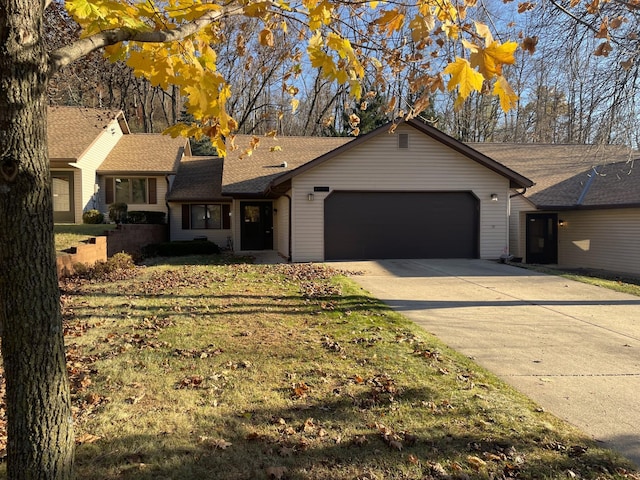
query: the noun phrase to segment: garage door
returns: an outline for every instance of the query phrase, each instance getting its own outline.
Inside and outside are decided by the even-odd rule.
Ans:
[[[400,258],[479,258],[479,201],[471,192],[370,192],[338,191],[330,194],[325,200],[325,259],[330,260],[383,259]]]

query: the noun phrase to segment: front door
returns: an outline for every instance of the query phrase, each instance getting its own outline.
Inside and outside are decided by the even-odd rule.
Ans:
[[[526,259],[527,263],[545,264],[556,264],[558,260],[557,244],[558,222],[557,214],[526,214]]]
[[[74,187],[73,189],[74,173],[71,171],[54,171],[52,174],[52,189],[54,217],[54,222],[59,223],[75,223],[74,202]]]
[[[241,250],[269,250],[273,249],[273,219],[272,206],[271,202],[240,202],[241,228]]]

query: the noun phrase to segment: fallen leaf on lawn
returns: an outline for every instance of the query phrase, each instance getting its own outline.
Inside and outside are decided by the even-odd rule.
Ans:
[[[419,462],[418,458],[415,455],[411,454],[407,457],[409,462],[415,465],[416,464],[420,463]]]
[[[478,471],[479,470],[486,466],[486,462],[480,458],[476,456],[469,456],[468,455],[467,460],[474,470]]]
[[[284,478],[287,471],[286,467],[269,467],[265,469],[267,476],[271,479],[277,480],[281,480]]]
[[[76,438],[76,444],[80,445],[83,444],[89,444],[94,443],[102,438],[102,437],[90,434],[91,433],[85,433],[78,435]]]
[[[359,435],[361,436],[356,436],[353,441],[356,445],[360,446],[364,445],[368,443],[368,440],[366,436],[364,435]]]
[[[305,422],[303,427],[303,431],[307,433],[312,432],[314,431],[316,427],[313,418],[308,418]]]
[[[233,445],[229,442],[225,440],[220,438],[216,439],[210,438],[206,436],[199,436],[199,443],[214,449],[224,450]]]
[[[295,448],[293,447],[288,447],[282,446],[278,452],[280,456],[284,457],[288,457],[292,456],[295,452]]]
[[[298,384],[294,385],[293,390],[293,392],[292,396],[296,398],[303,398],[307,396],[307,392],[310,388],[303,382],[299,382]]]
[[[141,399],[145,397],[146,394],[144,393],[140,394],[142,395],[137,396],[133,396],[126,399],[125,400],[126,403],[133,405],[137,404]]]

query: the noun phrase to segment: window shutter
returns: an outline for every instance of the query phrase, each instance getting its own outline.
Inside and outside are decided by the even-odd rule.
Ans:
[[[190,205],[188,204],[183,204],[182,207],[182,230],[186,230],[190,229]]]
[[[231,205],[229,204],[222,204],[222,228],[225,229],[229,229],[231,228],[231,224],[230,211]]]
[[[157,179],[155,178],[148,178],[148,194],[149,204],[157,204]]]
[[[105,201],[107,205],[114,203],[114,178],[108,176],[105,180]]]

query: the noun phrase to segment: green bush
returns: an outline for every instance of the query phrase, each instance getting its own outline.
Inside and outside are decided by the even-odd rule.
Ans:
[[[149,211],[129,211],[127,217],[127,222],[133,224],[165,224],[165,212]]]
[[[127,218],[128,204],[121,202],[112,203],[109,207],[109,216],[110,220],[116,223],[120,224],[126,222]]]
[[[181,241],[165,242],[147,245],[143,250],[144,257],[165,256],[176,256],[197,255],[220,254],[220,249],[215,243],[205,240],[194,240],[192,241]]]
[[[99,224],[103,223],[104,219],[104,215],[97,210],[92,209],[83,213],[82,217],[84,224]]]

